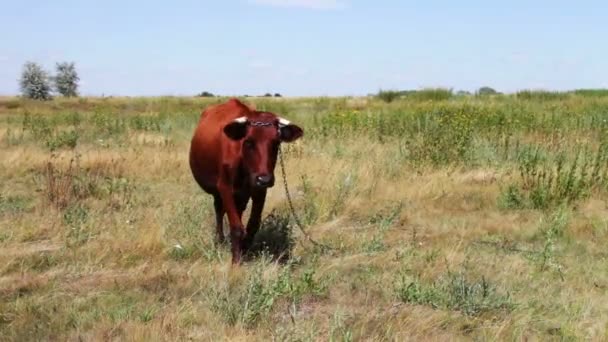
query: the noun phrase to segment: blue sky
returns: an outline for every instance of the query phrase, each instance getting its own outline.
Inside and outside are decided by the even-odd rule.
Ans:
[[[414,89],[439,86],[470,90],[486,85],[508,92],[526,88],[539,88],[557,90],[608,87],[608,1],[521,0],[501,1],[462,0],[458,1],[356,0],[201,0],[149,1],[24,0],[3,2],[0,17],[0,94],[16,94],[21,67],[26,60],[36,61],[51,71],[57,61],[75,61],[81,77],[81,92],[85,95],[191,95],[204,90],[226,95],[258,94],[276,92],[291,96],[326,95],[364,95],[382,89]]]

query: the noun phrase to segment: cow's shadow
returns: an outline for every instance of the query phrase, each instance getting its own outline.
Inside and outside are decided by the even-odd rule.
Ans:
[[[264,218],[259,230],[255,236],[251,246],[245,255],[245,260],[250,261],[261,257],[265,255],[269,256],[274,261],[282,263],[286,262],[291,258],[293,249],[295,245],[295,241],[292,232],[292,228],[290,222],[290,217],[288,213],[276,210],[274,210]]]

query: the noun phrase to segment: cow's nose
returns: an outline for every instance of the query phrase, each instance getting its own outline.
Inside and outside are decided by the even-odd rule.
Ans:
[[[262,187],[268,187],[272,182],[272,176],[270,175],[262,175],[256,177],[256,185]]]

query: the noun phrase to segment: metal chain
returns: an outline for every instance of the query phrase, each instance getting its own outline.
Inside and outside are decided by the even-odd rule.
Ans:
[[[248,121],[248,123],[252,126],[271,126],[274,124],[271,122],[253,121]]]
[[[292,200],[288,187],[285,169],[283,157],[284,156],[279,145],[278,155],[279,153],[279,158],[284,186],[285,191],[289,206],[291,210],[292,215],[296,224],[307,240],[313,244],[314,246],[319,247],[323,249],[333,249],[329,246],[316,241],[308,234],[296,213]]]

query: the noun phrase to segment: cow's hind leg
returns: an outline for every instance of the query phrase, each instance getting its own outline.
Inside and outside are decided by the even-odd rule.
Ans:
[[[224,243],[225,239],[223,228],[223,218],[225,213],[221,196],[218,194],[214,194],[214,206],[216,218],[216,241],[220,244]]]

